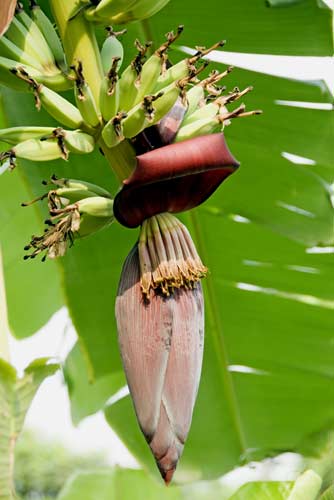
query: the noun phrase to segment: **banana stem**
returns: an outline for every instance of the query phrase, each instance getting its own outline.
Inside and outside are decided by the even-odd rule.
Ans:
[[[93,25],[86,20],[83,15],[79,15],[70,21],[69,19],[77,5],[77,0],[50,0],[50,4],[62,39],[68,63],[71,64],[80,60],[83,64],[85,78],[91,89],[97,103],[99,99],[99,95],[100,85],[103,74],[102,63]]]
[[[8,362],[10,358],[9,351],[8,337],[9,331],[7,309],[7,305],[6,298],[4,277],[2,257],[1,246],[0,249],[0,358]]]
[[[134,169],[136,164],[135,152],[128,140],[124,140],[118,145],[116,147],[110,148],[107,146],[101,137],[98,143],[105,157],[109,163],[119,180],[121,182],[130,176]]]

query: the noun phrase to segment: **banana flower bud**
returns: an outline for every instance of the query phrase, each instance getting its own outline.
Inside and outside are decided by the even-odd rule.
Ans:
[[[55,188],[28,203],[22,203],[22,206],[28,206],[35,202],[47,198],[50,218],[45,221],[46,227],[43,236],[33,236],[29,244],[24,247],[27,252],[31,249],[31,253],[24,256],[25,260],[34,258],[43,253],[42,262],[48,257],[52,259],[64,256],[68,247],[73,245],[74,239],[88,236],[109,225],[113,222],[113,201],[107,191],[100,187],[83,181],[70,179],[57,179],[54,175],[50,182]],[[45,180],[43,184],[48,184]]]
[[[207,199],[219,186],[224,180],[236,170],[239,164],[227,147],[223,133],[202,136],[179,143],[170,144],[153,150],[138,156],[136,167],[131,177],[125,180],[122,190],[115,196],[114,209],[115,217],[124,226],[132,228],[138,226],[147,218],[163,212],[177,213],[196,207]]]
[[[198,257],[190,264],[191,258],[186,249],[191,239],[184,226],[171,215],[162,214],[155,217],[153,223],[147,222],[156,233],[148,236],[149,231],[144,228],[139,242],[131,251],[126,260],[122,271],[116,303],[116,315],[121,353],[128,383],[140,427],[151,449],[165,483],[170,483],[183,449],[189,430],[200,379],[204,339],[204,310],[202,289],[198,278],[206,271]],[[156,271],[162,275],[151,281],[151,286],[146,287],[145,266],[148,260],[156,265]],[[160,238],[165,238],[166,257],[155,249],[161,245]],[[193,278],[186,278],[188,266],[188,275],[193,269]],[[181,231],[176,231],[171,227],[173,223]]]

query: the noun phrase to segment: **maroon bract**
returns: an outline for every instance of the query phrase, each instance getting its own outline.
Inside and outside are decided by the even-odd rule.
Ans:
[[[137,166],[131,177],[124,181],[124,185],[115,198],[114,205],[114,214],[118,221],[125,226],[131,228],[139,226],[146,218],[164,212],[178,213],[196,207],[207,199],[219,186],[224,180],[236,170],[239,164],[229,151],[223,133],[194,138],[183,142],[168,145],[143,154],[137,157]]]

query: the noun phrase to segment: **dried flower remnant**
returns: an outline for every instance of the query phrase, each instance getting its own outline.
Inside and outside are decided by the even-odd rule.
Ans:
[[[171,296],[175,290],[180,288],[191,289],[195,288],[196,284],[206,275],[207,269],[203,264],[198,254],[187,228],[177,219],[169,213],[163,213],[145,220],[142,225],[139,239],[138,248],[141,278],[140,279],[141,289],[144,297],[149,301],[151,289],[165,296]]]
[[[32,236],[31,241],[24,249],[31,252],[24,256],[25,260],[34,258],[42,253],[42,261],[45,261],[47,257],[51,259],[64,256],[68,247],[73,245],[74,239],[89,235],[113,223],[113,201],[108,192],[98,186],[78,180],[66,179],[57,179],[54,175],[49,183],[57,189],[52,189],[43,195],[28,203],[21,203],[24,207],[47,198],[50,218],[45,221],[46,228],[42,236]],[[50,184],[44,181],[45,186]]]

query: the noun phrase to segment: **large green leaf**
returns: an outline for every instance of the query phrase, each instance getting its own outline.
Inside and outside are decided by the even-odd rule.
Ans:
[[[37,390],[44,379],[48,376],[53,374],[59,367],[55,364],[48,364],[47,359],[39,359],[30,364],[26,369],[22,377],[18,377],[14,368],[8,363],[0,358],[0,413],[1,417],[0,424],[0,500],[14,500],[15,497],[13,489],[13,473],[15,444],[18,436],[23,426],[25,417],[31,402]]]
[[[179,480],[192,473],[194,477],[219,474],[231,468],[244,457],[259,456],[283,449],[296,449],[306,435],[331,424],[334,418],[334,407],[329,402],[334,392],[332,359],[333,355],[333,331],[332,322],[334,302],[332,255],[306,253],[305,248],[263,228],[226,217],[217,218],[203,208],[188,218],[200,251],[211,272],[206,282],[207,332],[203,374],[192,426],[179,472]],[[133,412],[130,402],[126,398],[109,407],[106,417],[133,452],[148,464],[152,463],[139,432],[133,425]]]
[[[331,11],[327,8],[320,8],[317,0],[304,0],[289,6],[278,8],[270,8],[265,0],[209,0],[205,2],[198,0],[171,0],[165,8],[153,18],[152,23],[153,32],[156,40],[178,24],[185,24],[186,28],[182,41],[186,45],[208,45],[222,38],[226,39],[228,43],[226,49],[231,51],[254,53],[319,56],[332,55],[333,51],[333,44],[331,34]]]
[[[112,394],[116,393],[118,389],[125,385],[125,378],[123,370],[115,371],[112,365],[110,372],[93,380],[89,380],[86,363],[82,351],[77,343],[67,357],[64,369],[64,374],[69,393],[71,400],[71,409],[72,419],[75,424],[79,423],[81,419],[98,411],[104,406]]]
[[[27,242],[27,237],[42,229],[41,213],[35,208],[28,213],[25,209],[21,207],[21,203],[32,198],[32,192],[24,177],[13,173],[13,175],[1,175],[0,180],[0,195],[1,199],[0,212],[0,240],[3,248],[9,318],[10,325],[12,333],[19,337],[25,337],[34,333],[45,324],[52,314],[63,305],[63,299],[60,287],[59,273],[55,263],[47,262],[45,266],[40,266],[40,263],[34,262],[29,266],[23,259],[23,248]],[[0,126],[4,127],[6,122],[3,115],[1,101],[0,110]],[[1,150],[7,149],[8,145],[1,144]]]
[[[257,482],[245,484],[241,489],[231,497],[230,496],[230,500],[286,500],[293,486],[293,482],[280,482],[270,481],[266,482],[264,481],[262,482]]]
[[[94,498],[101,500],[142,500],[144,494],[146,500],[181,500],[180,492],[173,488],[168,488],[151,479],[144,471],[138,470],[129,470],[116,468],[103,471],[80,473],[72,478],[59,495],[57,500],[91,500]]]

